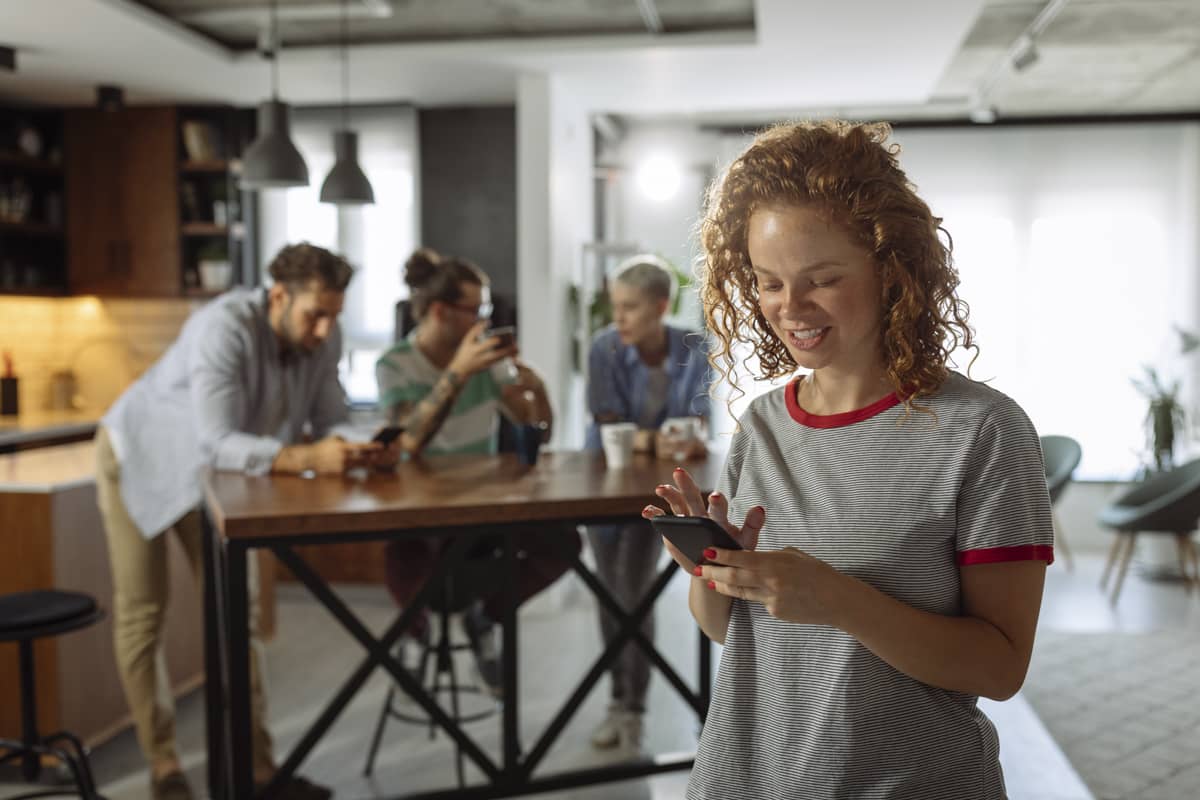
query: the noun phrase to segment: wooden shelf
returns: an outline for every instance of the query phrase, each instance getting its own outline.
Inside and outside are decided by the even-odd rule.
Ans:
[[[49,286],[42,286],[40,287],[28,287],[24,288],[20,287],[8,288],[0,287],[0,296],[20,296],[43,297],[61,297],[67,295],[67,289],[65,286],[61,287]]]
[[[43,236],[50,237],[63,235],[63,227],[41,223],[27,222],[12,222],[0,221],[0,234],[7,233],[34,236]]]
[[[180,171],[186,173],[223,173],[229,171],[230,167],[230,162],[226,160],[215,160],[195,161],[183,161],[180,165]]]
[[[62,165],[53,163],[47,160],[9,153],[0,153],[0,168],[5,168],[52,174],[61,174],[63,170]]]
[[[181,233],[185,236],[201,237],[214,236],[219,236],[223,237],[229,235],[229,230],[228,226],[205,222],[190,222],[181,224]]]

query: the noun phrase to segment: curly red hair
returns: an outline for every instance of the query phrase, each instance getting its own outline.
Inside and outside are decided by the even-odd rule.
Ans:
[[[967,322],[968,306],[955,293],[960,280],[952,262],[952,240],[897,164],[898,144],[887,142],[892,130],[886,123],[858,124],[841,121],[786,123],[764,130],[709,188],[699,234],[706,255],[699,271],[701,299],[709,329],[717,339],[717,347],[709,355],[710,364],[728,381],[736,365],[732,350],[735,341],[753,346],[765,380],[790,375],[798,366],[759,309],[757,287],[747,247],[748,222],[755,211],[763,207],[814,206],[870,252],[881,276],[883,317],[880,347],[888,378],[911,412],[914,399],[933,393],[947,377],[950,353],[959,346],[978,350]]]

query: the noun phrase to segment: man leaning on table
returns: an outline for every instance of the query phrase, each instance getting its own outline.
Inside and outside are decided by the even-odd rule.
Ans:
[[[269,289],[233,289],[191,315],[170,349],[120,397],[104,417],[96,437],[98,499],[107,536],[114,583],[114,644],[119,670],[143,752],[150,763],[152,795],[156,800],[189,800],[193,797],[176,753],[173,706],[162,647],[168,585],[166,532],[173,529],[197,575],[202,568],[200,512],[203,473],[209,468],[255,474],[304,472],[339,473],[353,467],[394,463],[395,453],[374,444],[352,444],[331,432],[347,415],[345,396],[336,371],[342,345],[337,320],[353,270],[343,258],[310,244],[283,247],[268,267],[273,283]],[[249,570],[254,781],[261,786],[275,773],[263,693],[264,652],[259,633],[257,561],[250,559]],[[279,796],[293,800],[326,800],[332,792],[297,776],[284,786]],[[312,443],[305,442],[305,427],[311,430]]]

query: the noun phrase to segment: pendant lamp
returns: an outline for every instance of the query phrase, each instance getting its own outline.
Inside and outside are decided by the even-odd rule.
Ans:
[[[270,6],[272,81],[272,98],[259,104],[257,115],[258,136],[243,155],[242,188],[251,190],[305,186],[309,183],[308,168],[290,137],[289,124],[289,106],[278,99],[278,56],[279,52],[275,0],[271,0]]]
[[[343,89],[342,94],[342,128],[334,132],[335,163],[322,184],[319,198],[321,202],[343,205],[358,205],[374,203],[373,189],[358,162],[357,154],[358,146],[358,134],[349,128],[349,67],[347,21],[347,0],[341,0],[341,48]]]

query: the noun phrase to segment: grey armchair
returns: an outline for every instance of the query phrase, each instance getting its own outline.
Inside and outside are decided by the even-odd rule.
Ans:
[[[1072,476],[1081,459],[1082,452],[1080,444],[1071,437],[1059,435],[1049,435],[1040,437],[1046,483],[1052,505],[1052,512],[1055,531],[1055,547],[1062,555],[1064,565],[1069,571],[1073,566],[1063,527],[1054,508]]]
[[[1117,577],[1111,596],[1111,603],[1116,604],[1138,535],[1142,533],[1169,534],[1176,538],[1179,563],[1187,592],[1200,580],[1200,560],[1192,535],[1200,518],[1200,458],[1145,480],[1101,510],[1098,519],[1101,524],[1114,530],[1117,535],[1110,552],[1100,583],[1102,588],[1106,587],[1112,568],[1117,567]]]

